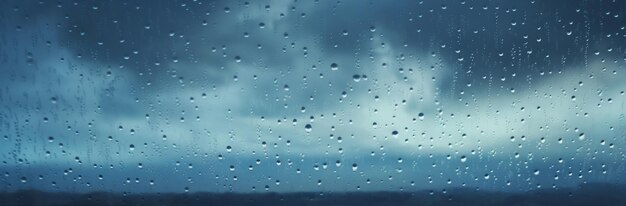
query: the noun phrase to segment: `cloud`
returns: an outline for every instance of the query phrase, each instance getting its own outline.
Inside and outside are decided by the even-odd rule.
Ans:
[[[622,181],[608,176],[623,170],[624,143],[624,84],[619,81],[625,65],[618,44],[623,23],[612,3],[575,2],[565,8],[548,2],[501,3],[457,2],[404,2],[393,4],[378,2],[247,2],[129,2],[107,1],[48,4],[11,2],[15,9],[2,8],[8,18],[2,21],[2,70],[0,124],[4,143],[0,145],[9,189],[29,186],[19,183],[19,174],[37,176],[40,168],[51,168],[47,175],[62,179],[69,167],[79,171],[69,176],[94,181],[103,173],[114,182],[95,189],[112,189],[130,184],[125,178],[156,179],[160,176],[178,176],[157,189],[143,183],[132,191],[168,191],[167,184],[213,191],[245,191],[270,185],[278,191],[303,190],[354,190],[358,185],[367,190],[391,190],[421,183],[420,188],[443,188],[450,178],[455,184],[505,190],[512,181],[518,190],[540,182],[568,185],[553,179],[566,171],[572,174],[596,168],[590,175],[567,183],[599,179]],[[460,162],[462,157],[483,167]],[[539,177],[532,176],[535,169],[543,171]],[[74,188],[68,181],[60,188]],[[350,169],[352,164],[360,165],[357,171]],[[22,168],[28,172],[14,171],[13,167]]]

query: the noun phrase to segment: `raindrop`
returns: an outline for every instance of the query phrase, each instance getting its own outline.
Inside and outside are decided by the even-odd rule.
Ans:
[[[395,137],[397,137],[399,133],[397,130],[393,130],[395,131],[392,131],[392,135]]]
[[[338,64],[336,63],[331,63],[330,68],[332,68],[330,69],[334,71],[338,70]]]

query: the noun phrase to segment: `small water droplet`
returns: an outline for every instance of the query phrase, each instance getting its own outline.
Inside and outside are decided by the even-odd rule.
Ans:
[[[331,63],[330,68],[332,68],[330,69],[334,71],[338,70],[338,64],[336,63]]]

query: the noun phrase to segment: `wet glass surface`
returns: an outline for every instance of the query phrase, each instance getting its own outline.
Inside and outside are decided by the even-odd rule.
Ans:
[[[0,7],[0,200],[8,205],[353,205],[625,205],[626,161],[626,0],[485,1],[475,0],[361,1],[290,0],[236,1],[185,0],[29,1],[7,0]]]

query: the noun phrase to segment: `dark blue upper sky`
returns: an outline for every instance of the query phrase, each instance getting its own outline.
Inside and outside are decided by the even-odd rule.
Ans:
[[[205,1],[201,0],[151,1],[28,1],[11,0],[0,5],[0,173],[1,191],[31,188],[53,191],[178,192],[191,191],[280,192],[303,191],[405,191],[459,187],[505,191],[522,191],[540,188],[561,188],[589,182],[626,182],[626,94],[626,2],[621,0],[495,1],[450,0],[442,1],[324,1]]]

